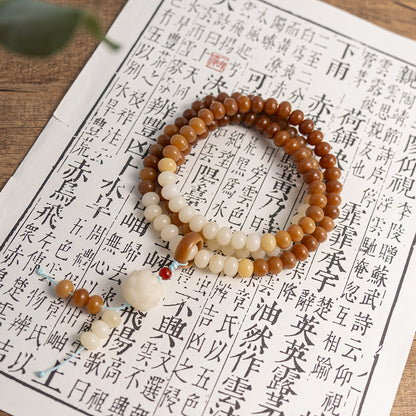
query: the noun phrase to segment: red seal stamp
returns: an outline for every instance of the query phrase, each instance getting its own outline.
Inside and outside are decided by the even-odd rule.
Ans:
[[[225,69],[228,64],[229,60],[229,58],[225,56],[215,52],[212,52],[207,62],[206,67],[207,67],[221,73],[224,72]]]

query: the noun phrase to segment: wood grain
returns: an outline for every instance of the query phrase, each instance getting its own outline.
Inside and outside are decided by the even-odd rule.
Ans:
[[[45,125],[63,96],[98,44],[85,33],[79,33],[75,37],[71,45],[53,57],[45,59],[28,59],[0,50],[0,60],[1,64],[0,83],[0,190],[14,172]],[[326,0],[325,2],[336,6],[382,27],[416,40],[416,0],[400,0],[396,1],[380,0]],[[415,338],[395,401],[391,416],[416,416],[416,339]],[[70,5],[77,7],[89,8],[99,15],[104,27],[107,29],[127,0],[104,1],[100,0],[53,0],[54,3]],[[0,410],[0,416],[8,415]]]

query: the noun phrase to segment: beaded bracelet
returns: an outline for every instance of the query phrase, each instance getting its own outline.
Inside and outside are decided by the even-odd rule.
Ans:
[[[72,282],[66,280],[56,283],[39,268],[37,273],[55,283],[57,295],[62,298],[71,297],[74,306],[86,306],[88,313],[96,314],[105,309],[100,320],[94,321],[90,329],[82,334],[80,340],[82,346],[74,355],[57,366],[46,371],[37,372],[40,377],[56,369],[79,354],[83,349],[92,350],[98,348],[100,341],[109,335],[111,328],[117,327],[121,321],[119,310],[130,306],[142,312],[146,312],[158,305],[163,297],[161,281],[170,279],[176,267],[193,265],[199,268],[209,267],[211,272],[240,277],[261,276],[280,273],[284,269],[292,269],[298,261],[303,261],[327,239],[327,233],[334,229],[334,220],[339,216],[340,194],[343,186],[340,182],[341,170],[336,166],[337,159],[330,151],[330,144],[323,141],[323,133],[315,128],[313,120],[305,119],[302,110],[292,110],[290,102],[284,101],[279,104],[274,98],[263,99],[259,96],[246,96],[237,92],[230,95],[221,92],[217,97],[209,95],[202,101],[196,101],[173,124],[167,125],[155,144],[151,145],[143,162],[138,189],[143,196],[144,216],[169,244],[170,249],[174,254],[172,263],[167,267],[162,267],[156,276],[149,270],[133,271],[122,283],[122,291],[126,302],[123,306],[115,308],[104,307],[102,298],[96,295],[90,296],[84,288],[75,290]],[[241,124],[255,128],[291,156],[309,188],[304,211],[296,216],[287,230],[280,230],[276,234],[266,233],[261,237],[255,233],[247,235],[240,231],[233,232],[227,227],[220,228],[215,222],[207,220],[192,207],[187,205],[176,184],[176,173],[179,166],[183,164],[193,145],[209,136],[209,132],[229,124]],[[276,250],[286,250],[277,256]],[[319,162],[312,154],[320,158]]]
[[[334,228],[334,219],[338,217],[342,186],[339,181],[341,174],[335,155],[330,154],[330,144],[323,141],[323,134],[314,128],[314,121],[305,119],[301,110],[292,111],[290,103],[285,101],[279,104],[272,98],[265,100],[259,96],[245,96],[235,92],[231,97],[222,92],[216,99],[211,94],[202,101],[196,101],[173,124],[165,127],[164,132],[149,149],[149,155],[144,158],[144,167],[140,173],[139,191],[143,194],[144,216],[161,235],[162,240],[167,241],[176,261],[183,263],[192,262],[198,268],[209,267],[210,271],[232,276],[248,277],[252,275],[263,276],[268,273],[277,274],[283,270],[293,268],[298,261],[306,260],[310,252],[316,250],[319,244],[327,239],[327,233]],[[268,232],[260,238],[257,234],[246,235],[240,231],[234,233],[227,227],[219,228],[215,222],[209,222],[192,207],[187,205],[185,199],[179,195],[175,173],[196,142],[207,137],[209,132],[230,123],[235,124],[243,123],[247,127],[253,126],[294,158],[299,172],[309,186],[308,207],[305,214],[285,231],[279,231],[274,235]],[[163,267],[158,276],[165,280],[171,278],[171,270]],[[226,256],[202,248],[202,241],[217,250],[221,250]],[[276,248],[286,250],[279,256],[273,255]],[[233,248],[239,255],[233,258]],[[313,153],[320,158],[319,162],[313,157]],[[181,235],[189,236],[185,242]],[[299,128],[299,136],[295,126]]]

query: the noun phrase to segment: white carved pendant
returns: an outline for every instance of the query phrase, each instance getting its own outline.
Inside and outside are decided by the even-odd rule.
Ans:
[[[129,274],[127,278],[123,280],[121,285],[123,294],[126,301],[132,306],[139,311],[146,312],[153,308],[158,306],[160,301],[163,297],[163,291],[161,282],[158,279],[150,270],[146,269],[141,271],[136,270]]]

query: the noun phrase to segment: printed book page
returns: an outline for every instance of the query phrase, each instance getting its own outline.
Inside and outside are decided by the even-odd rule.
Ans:
[[[117,53],[100,46],[81,73],[14,176],[0,193],[0,372],[3,410],[19,416],[39,414],[129,416],[171,415],[388,416],[414,334],[415,245],[416,93],[416,44],[317,1],[243,1],[162,0],[157,2],[129,1],[108,34],[123,46]],[[55,295],[53,285],[36,273],[38,266],[55,280],[70,279],[77,287],[102,296],[107,307],[122,306],[121,283],[132,270],[148,268],[155,272],[173,260],[167,245],[143,216],[144,207],[137,189],[143,158],[166,124],[172,123],[197,99],[224,91],[258,95],[289,101],[313,120],[329,142],[342,170],[343,198],[335,229],[308,259],[276,276],[232,278],[191,267],[177,270],[165,283],[163,304],[145,314],[128,307],[121,312],[122,321],[96,351],[82,351],[76,358],[41,379],[35,374],[67,359],[80,348],[80,336],[96,318]],[[274,233],[296,221],[309,192],[292,159],[263,135],[242,126],[226,126],[197,144],[179,171],[180,188],[189,205],[220,225],[250,233]],[[244,251],[232,255],[245,257]]]

